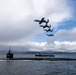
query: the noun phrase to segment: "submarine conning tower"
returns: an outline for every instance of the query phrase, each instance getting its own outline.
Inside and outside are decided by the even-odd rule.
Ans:
[[[13,59],[13,52],[12,54],[10,48],[7,54],[6,53],[6,58],[9,59]]]

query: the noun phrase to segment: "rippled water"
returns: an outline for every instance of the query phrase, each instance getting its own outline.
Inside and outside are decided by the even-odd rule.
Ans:
[[[26,60],[0,60],[0,75],[76,75],[76,61],[46,61],[42,60],[44,61],[30,60],[32,61]],[[72,55],[68,54],[70,55],[66,54],[62,54],[58,55],[57,53],[56,57],[63,57],[76,58],[76,54],[70,54]],[[35,57],[35,55],[26,55],[20,54],[22,55],[14,55],[14,57]],[[0,58],[5,58],[6,56],[7,55],[2,55],[4,54],[0,55]]]
[[[18,60],[7,60],[9,61],[5,60],[1,60],[0,63],[0,75],[76,75],[76,61],[32,61]]]

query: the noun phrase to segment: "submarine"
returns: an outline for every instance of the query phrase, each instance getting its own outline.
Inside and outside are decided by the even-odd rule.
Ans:
[[[13,59],[13,52],[12,54],[10,48],[7,54],[6,53],[6,58],[9,59]]]

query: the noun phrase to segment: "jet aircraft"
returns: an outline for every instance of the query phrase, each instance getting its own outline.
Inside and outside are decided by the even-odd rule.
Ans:
[[[49,26],[47,22],[46,25],[40,25],[40,27],[46,28],[46,27],[50,28],[51,26],[52,25]]]
[[[54,36],[54,34],[47,34],[47,36]]]
[[[39,22],[39,24],[42,24],[44,21],[44,23],[48,23],[49,21],[49,19],[46,21],[44,17],[40,20],[34,20],[35,22]]]
[[[52,32],[54,30],[52,29],[48,28],[50,29],[44,29],[44,31],[49,32],[49,31]]]

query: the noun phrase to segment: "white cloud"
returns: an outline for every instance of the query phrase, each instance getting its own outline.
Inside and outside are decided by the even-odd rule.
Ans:
[[[54,6],[50,5],[51,9],[49,7],[50,13],[49,12],[50,23],[51,23],[53,27],[55,27],[59,25],[59,23],[66,21],[72,18],[72,14],[73,16],[71,5],[70,7],[66,0],[57,0],[57,3],[56,0],[53,0],[52,3],[53,1],[53,5]],[[51,0],[50,2],[51,4]]]
[[[46,3],[48,3],[47,0],[32,0],[34,9],[34,11],[37,16],[41,16],[45,15],[45,14],[46,10],[45,12],[46,8]]]
[[[67,51],[71,52],[75,52],[76,50],[76,41],[74,42],[69,42],[67,41],[61,42],[56,41],[54,42],[56,46],[55,46],[57,50],[61,50],[65,52],[69,52]]]
[[[29,48],[30,48],[29,50],[32,50],[32,51],[61,51],[61,52],[76,52],[76,41],[75,42],[68,42],[69,41],[59,42],[59,41],[55,41],[54,43],[50,43],[49,45],[47,42],[38,43],[38,42],[30,43],[30,47]],[[28,46],[29,46],[29,45]]]
[[[26,18],[31,14],[30,11],[30,10],[27,0],[12,0],[8,1],[5,0],[1,1],[0,2],[0,18],[1,16],[0,21],[4,21],[6,22],[9,21],[7,22],[12,21],[16,21]]]
[[[4,43],[2,44],[1,42],[0,47],[0,48],[3,47],[4,51],[6,46],[8,50],[9,46],[13,47],[12,48],[12,50],[25,51],[55,51],[68,52],[76,52],[76,41],[71,42],[69,41],[59,42],[61,41],[54,41],[53,43],[43,42],[39,42],[29,41],[21,42],[23,41],[19,42],[20,41],[16,42],[8,43]]]
[[[55,41],[65,41],[72,42],[76,41],[76,27],[71,29],[65,30],[66,29],[60,30],[58,30],[54,35],[54,37],[47,37],[48,44],[49,43],[53,43]]]
[[[8,1],[2,0],[4,1],[0,1],[1,5],[0,6],[0,33],[1,37],[0,40],[8,40],[9,37],[9,40],[12,40],[16,38],[17,39],[24,38],[25,36],[29,37],[30,35],[30,38],[32,33],[32,36],[35,36],[36,32],[37,34],[41,32],[42,34],[42,31],[34,24],[38,24],[33,22],[33,21],[36,17],[47,16],[45,17],[50,18],[50,22],[51,21],[55,24],[52,26],[57,25],[58,25],[58,23],[63,21],[64,19],[68,19],[66,18],[71,16],[71,14],[70,9],[68,5],[67,6],[67,1],[65,0],[50,0],[52,1],[46,0],[31,0],[33,1],[25,0],[12,0]]]
[[[54,39],[60,40],[65,41],[63,40],[70,41],[76,41],[76,26],[75,28],[68,30],[61,30],[57,31],[57,32]]]
[[[53,50],[54,44],[50,46],[44,42],[40,43],[39,42],[35,42],[27,43],[33,40],[31,39],[34,39],[38,34],[42,34],[43,32],[39,27],[39,25],[32,20],[39,18],[37,19],[39,19],[44,16],[45,17],[50,19],[50,23],[51,23],[53,27],[57,27],[59,25],[58,23],[62,22],[71,18],[72,16],[72,12],[70,7],[67,3],[67,0],[30,0],[32,1],[28,0],[11,0],[7,1],[5,0],[1,0],[0,3],[0,44],[15,45],[27,46],[28,44],[29,50],[52,50]],[[70,41],[71,39],[71,41],[75,41],[76,36],[75,35],[76,28],[71,31],[64,30],[60,30],[57,32],[55,36],[52,40],[54,42],[56,40],[57,40],[61,39]],[[65,35],[69,35],[68,36],[64,39]],[[69,37],[72,36],[74,37]],[[31,46],[31,49],[30,48]]]

